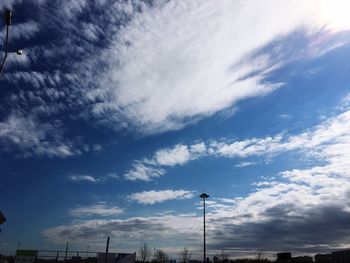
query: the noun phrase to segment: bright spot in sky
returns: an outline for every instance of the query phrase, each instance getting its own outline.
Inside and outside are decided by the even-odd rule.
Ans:
[[[349,16],[350,8],[350,1],[348,0],[322,0],[320,4],[320,11],[319,13],[321,21],[324,22],[328,29],[341,30],[349,29],[350,27],[350,14]]]

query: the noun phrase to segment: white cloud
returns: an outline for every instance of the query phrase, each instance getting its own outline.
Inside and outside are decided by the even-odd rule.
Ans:
[[[255,155],[261,156],[294,151],[300,154],[300,159],[312,158],[313,162],[306,168],[298,168],[282,171],[274,177],[262,177],[260,181],[253,184],[254,189],[247,196],[236,198],[218,198],[212,197],[208,200],[207,221],[208,245],[211,249],[231,249],[236,248],[274,250],[284,250],[292,246],[295,251],[316,253],[314,251],[331,250],[341,248],[350,242],[348,220],[350,212],[349,194],[350,190],[350,129],[350,109],[345,111],[299,134],[294,135],[282,134],[266,138],[253,138],[232,146],[233,142],[204,142],[207,154],[232,158],[242,158]],[[101,234],[114,229],[119,234],[125,236],[125,241],[131,244],[135,238],[147,234],[148,240],[158,240],[160,236],[166,240],[171,235],[177,242],[184,239],[189,240],[189,244],[196,244],[197,241],[189,238],[198,235],[201,219],[200,215],[195,216],[189,215],[175,215],[178,221],[174,223],[172,215],[137,218],[129,218],[122,221],[115,221],[83,222],[52,228],[44,231],[44,235],[49,239],[55,242],[62,242],[75,235],[77,240],[83,236],[93,239],[90,233],[91,228]],[[185,190],[178,193],[173,189],[163,191],[148,191],[132,194],[129,199],[146,204],[151,204],[194,194]],[[138,227],[130,226],[131,222],[137,223]],[[181,236],[177,236],[178,231],[183,231]],[[201,209],[201,203],[197,202],[198,208]],[[82,235],[76,235],[80,230]],[[243,153],[238,153],[237,148]]]
[[[220,156],[228,157],[232,158],[237,157],[243,158],[248,157],[254,155],[262,155],[275,152],[279,146],[282,139],[282,135],[277,135],[273,137],[247,139],[242,141],[236,141],[232,143],[226,142],[219,142],[213,141],[211,144],[211,148],[212,152]]]
[[[296,135],[285,134],[263,139],[256,138],[248,140],[238,146],[244,154],[238,154],[235,147],[226,148],[234,151],[219,151],[224,146],[222,141],[211,146],[214,142],[206,143],[206,149],[212,147],[211,153],[216,156],[240,158],[253,155],[276,154],[288,151],[296,151],[300,154],[300,158],[313,158],[314,162],[309,167],[282,171],[274,177],[261,177],[260,181],[252,184],[252,192],[246,196],[234,198],[216,198],[212,196],[207,202],[207,223],[208,245],[209,249],[231,249],[236,248],[274,250],[284,250],[291,246],[296,250],[304,253],[341,248],[345,244],[349,242],[349,224],[347,219],[350,213],[349,195],[350,191],[350,165],[348,161],[350,156],[350,109],[333,117],[306,131]],[[186,242],[190,245],[195,245],[197,241],[190,238],[197,235],[200,229],[201,215],[179,215],[173,216],[168,214],[155,217],[132,218],[116,221],[89,221],[60,226],[45,230],[43,234],[50,240],[57,242],[65,242],[69,236],[76,240],[83,238],[95,239],[90,233],[109,233],[113,229],[113,233],[124,236],[125,243],[132,244],[135,239],[147,234],[147,239],[156,242],[160,235],[167,243],[170,236],[177,242]],[[191,198],[194,193],[186,190],[166,190],[162,191],[146,191],[132,194],[129,198],[143,204],[153,204],[175,199]],[[196,202],[200,210],[202,206],[201,202]],[[178,231],[182,231],[180,236]]]
[[[254,165],[257,163],[254,162],[241,162],[235,165],[235,166],[239,168],[241,168]]]
[[[165,171],[162,167],[179,165],[183,165],[192,160],[202,157],[206,154],[207,147],[204,142],[200,142],[189,145],[178,144],[173,147],[160,149],[155,152],[151,158],[146,158],[141,161],[135,161],[132,169],[127,172],[124,177],[129,180],[141,180],[148,181],[156,177],[163,175]]]
[[[80,206],[73,209],[69,210],[69,214],[74,217],[95,216],[114,216],[122,214],[124,212],[121,208],[114,206],[110,206],[104,203],[98,203],[98,204],[87,206]]]
[[[190,152],[192,155],[193,156],[197,156],[197,155],[199,156],[205,154],[207,150],[207,148],[204,142],[200,142],[200,143],[193,144],[189,146]]]
[[[192,191],[182,190],[161,190],[159,191],[145,191],[137,193],[132,194],[129,198],[132,200],[137,202],[141,204],[150,204],[161,203],[169,200],[180,199],[189,199],[193,197],[194,195]]]
[[[292,59],[315,54],[310,50],[326,50],[328,45],[321,41],[319,30],[325,23],[340,18],[332,16],[330,11],[339,6],[347,6],[346,2],[340,1],[328,8],[329,2],[316,0],[304,1],[289,0],[279,4],[272,0],[260,2],[238,0],[234,1],[224,0],[217,3],[209,0],[157,1],[150,5],[138,1],[112,4],[107,1],[90,2],[85,0],[60,2],[55,10],[49,9],[50,5],[42,5],[39,10],[44,14],[35,22],[31,21],[15,26],[25,28],[26,36],[31,37],[38,29],[38,24],[43,31],[53,28],[57,30],[59,43],[49,41],[30,49],[30,61],[36,63],[43,61],[59,62],[65,69],[65,73],[59,71],[37,72],[29,70],[10,72],[4,76],[4,80],[16,84],[25,81],[37,88],[49,85],[63,93],[67,102],[59,107],[45,104],[44,94],[36,94],[37,99],[46,110],[40,109],[36,100],[35,107],[40,113],[54,111],[47,109],[53,106],[55,110],[62,111],[82,106],[89,110],[82,115],[91,121],[91,115],[98,118],[98,122],[117,129],[126,129],[143,134],[158,133],[181,128],[202,118],[223,110],[228,110],[237,107],[237,102],[251,97],[262,96],[280,87],[282,83],[269,83],[265,78],[272,72]],[[290,50],[285,54],[283,44],[290,42],[287,35],[301,28],[305,30],[306,38],[313,36],[312,32],[317,32],[320,37],[307,47],[296,50],[290,57]],[[260,49],[276,40],[282,43],[269,51]],[[343,23],[341,27],[337,26],[336,31],[348,27]],[[27,55],[22,62],[29,65]],[[91,10],[102,13],[97,17]],[[26,97],[24,103],[33,102]],[[45,16],[45,23],[39,20]]]
[[[80,182],[88,182],[97,183],[98,181],[99,180],[94,177],[89,175],[73,175],[69,176],[69,178],[71,181]]]
[[[127,172],[124,176],[127,180],[133,180],[131,181],[138,180],[148,181],[154,178],[156,178],[162,176],[165,172],[164,170],[160,168],[156,168],[149,166],[144,165],[143,163],[137,162],[133,164],[133,168]]]
[[[83,12],[87,5],[87,4],[86,0],[68,0],[63,6],[62,10],[58,10],[60,11],[69,19],[75,18],[78,15]]]
[[[12,25],[11,24],[10,34],[11,40],[14,39],[19,39],[23,38],[28,39],[30,38],[39,31],[39,27],[38,24],[32,21],[27,22],[18,24],[16,23]],[[20,47],[17,48],[20,49]]]
[[[250,97],[261,96],[273,91],[282,85],[262,81],[271,71],[279,67],[292,58],[281,54],[265,54],[249,59],[247,57],[266,44],[301,27],[307,28],[310,32],[314,29],[318,30],[326,23],[321,18],[321,3],[317,1],[284,1],[280,4],[273,1],[256,2],[250,1],[191,1],[171,1],[164,3],[156,3],[150,7],[143,6],[141,13],[135,13],[130,22],[112,37],[110,47],[103,52],[102,56],[107,62],[106,70],[98,79],[99,86],[98,91],[89,93],[90,98],[97,97],[105,101],[96,104],[95,113],[111,111],[118,115],[117,119],[125,120],[142,133],[157,133],[168,130],[179,129],[197,119],[234,106],[239,101]],[[245,77],[252,72],[258,73],[250,77]],[[279,52],[283,54],[283,47]]]
[[[174,148],[170,149],[164,149],[158,150],[155,154],[154,158],[158,165],[169,166],[173,166],[176,164],[184,164],[188,162],[191,156],[188,147],[185,145],[176,145]]]
[[[109,173],[109,174],[102,176],[97,177],[95,176],[88,175],[74,174],[69,176],[69,178],[71,181],[80,182],[85,182],[100,183],[104,183],[110,180],[118,180],[119,178],[119,176],[117,174],[113,173]]]
[[[240,159],[255,156],[262,156],[269,158],[279,153],[289,151],[296,151],[303,152],[313,158],[319,158],[329,160],[339,159],[347,147],[343,147],[343,145],[349,135],[350,117],[350,110],[346,110],[335,117],[330,118],[315,126],[297,135],[281,134],[264,138],[253,138],[240,141],[234,141],[230,139],[223,139],[219,141],[213,140],[188,145],[179,144],[169,148],[164,148],[157,151],[149,158],[144,158],[143,161],[138,161],[135,163],[145,169],[162,169],[162,175],[165,174],[164,166],[183,165],[192,160],[210,156],[214,156]],[[243,161],[235,166],[242,167],[255,164],[253,162]],[[135,179],[143,180],[143,176],[133,178]],[[148,181],[151,177],[145,177]]]
[[[59,129],[59,123],[51,124],[53,123],[42,123],[37,119],[30,115],[26,117],[20,114],[12,114],[0,124],[0,139],[18,148],[25,157],[35,155],[53,157],[59,157],[63,158],[74,155],[81,154],[80,146],[68,140],[65,140]]]

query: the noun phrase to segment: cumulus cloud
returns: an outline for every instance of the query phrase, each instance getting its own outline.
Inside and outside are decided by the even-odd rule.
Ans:
[[[150,204],[161,203],[169,200],[180,199],[188,199],[192,198],[195,194],[191,191],[185,190],[161,190],[157,191],[151,190],[153,191],[145,191],[137,193],[133,193],[133,194],[129,196],[130,200],[136,201],[137,202],[141,204]]]
[[[277,145],[275,140],[271,140],[271,147],[264,146],[268,154],[294,150],[298,150],[303,157],[311,157],[319,162],[308,168],[283,171],[276,178],[266,178],[255,184],[256,190],[243,199],[237,201],[233,207],[219,210],[212,214],[213,232],[214,237],[213,248],[251,247],[288,249],[288,247],[298,247],[298,251],[311,252],[340,248],[349,241],[348,224],[346,218],[350,216],[350,204],[348,200],[350,189],[349,179],[350,177],[348,159],[350,155],[349,146],[350,133],[348,128],[350,123],[350,111],[346,111],[329,119],[307,131],[297,135],[289,136],[283,136]],[[232,222],[225,222],[222,218],[230,217]],[[259,148],[257,154],[261,153]]]
[[[114,216],[122,214],[124,212],[121,208],[114,206],[110,206],[104,203],[100,203],[96,204],[87,206],[79,206],[70,210],[69,211],[69,215],[75,217],[96,216],[104,216],[102,217],[110,216]]]
[[[174,148],[170,149],[162,149],[156,152],[155,155],[155,161],[160,165],[168,166],[172,166],[176,164],[182,164],[187,163],[190,158],[190,153],[188,147],[185,145],[176,145]]]
[[[177,165],[182,165],[192,160],[194,160],[205,155],[207,146],[202,142],[189,145],[178,144],[173,147],[160,149],[155,152],[151,158],[146,158],[142,160],[135,161],[132,169],[127,172],[124,177],[129,180],[139,180],[148,181],[153,178],[158,177],[165,174],[165,170],[161,167],[169,167]]]

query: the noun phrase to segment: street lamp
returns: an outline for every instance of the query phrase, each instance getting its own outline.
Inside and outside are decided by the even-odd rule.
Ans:
[[[12,13],[10,10],[5,10],[4,16],[5,20],[6,29],[5,46],[4,57],[0,66],[0,78],[1,78],[5,64],[8,54],[8,48],[9,30],[9,26],[11,25]],[[17,55],[22,55],[22,50],[18,50],[16,51]]]
[[[205,216],[206,212],[205,214],[205,201],[207,197],[208,199],[209,195],[205,193],[202,193],[199,197],[203,199],[203,223],[204,229],[203,233],[204,239],[203,248],[204,246],[203,253],[203,263],[207,262],[206,261],[206,231]]]

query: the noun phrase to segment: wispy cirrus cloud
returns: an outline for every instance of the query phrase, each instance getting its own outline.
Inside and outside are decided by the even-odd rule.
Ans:
[[[119,176],[117,174],[113,173],[109,173],[109,174],[102,176],[95,176],[83,174],[73,174],[68,177],[69,180],[76,182],[82,182],[99,183],[103,183],[109,180],[115,180],[119,179]]]
[[[69,175],[69,180],[76,182],[86,182],[97,183],[98,181],[95,177],[88,175],[71,175],[70,177]]]
[[[131,194],[129,197],[130,200],[135,201],[141,204],[150,205],[157,203],[161,203],[169,200],[182,199],[189,199],[194,197],[194,195],[193,191],[183,190],[153,190],[151,191],[145,191]]]
[[[106,107],[120,113],[143,133],[153,133],[180,128],[195,120],[232,106],[239,101],[250,97],[261,96],[273,91],[281,85],[262,81],[272,66],[267,58],[263,63],[255,61],[242,60],[244,56],[257,49],[281,34],[287,34],[300,25],[301,21],[308,22],[307,15],[310,7],[289,2],[276,8],[276,4],[268,1],[252,8],[251,3],[226,1],[215,3],[208,1],[186,1],[181,3],[171,2],[144,8],[143,12],[132,19],[111,41],[111,47],[103,53],[107,58],[115,54],[116,60],[111,59],[107,60],[107,71],[100,77],[101,87],[108,87],[106,91],[111,100],[107,103]],[[244,31],[250,34],[242,32],[241,27],[237,22],[241,17],[245,22]],[[274,13],[274,19],[266,20],[266,15],[269,11]],[[253,71],[257,73],[260,69],[261,74],[256,74],[252,77],[242,78]],[[241,66],[231,69],[239,61]],[[243,19],[254,15],[254,20]],[[283,15],[284,11],[288,13],[287,20]],[[269,30],[262,30],[268,26]],[[257,9],[262,12],[252,11]],[[275,8],[280,12],[274,12]]]
[[[241,162],[235,165],[235,166],[239,168],[241,168],[251,166],[256,165],[256,162]]]
[[[65,103],[61,103],[62,97],[53,97],[53,103],[48,104],[43,98],[47,95],[27,88],[22,97],[21,107],[37,108],[46,107],[40,113],[64,112],[74,116],[119,130],[124,129],[141,134],[150,134],[179,129],[200,119],[226,109],[237,107],[238,102],[247,98],[263,96],[279,88],[283,84],[266,81],[269,74],[294,58],[313,56],[327,49],[327,43],[313,40],[314,35],[330,18],[324,14],[323,4],[318,1],[299,2],[286,0],[283,4],[268,0],[258,4],[248,1],[221,1],[217,4],[210,1],[158,2],[149,5],[142,1],[126,2],[121,3],[106,1],[93,2],[84,1],[52,2],[40,1],[40,10],[44,16],[37,16],[39,20],[45,17],[45,24],[40,21],[27,21],[28,33],[37,31],[35,25],[40,24],[40,30],[54,32],[58,41],[53,42],[49,39],[41,45],[30,47],[30,57],[31,69],[24,65],[15,72],[11,71],[4,78],[5,82],[17,84],[23,81],[36,87],[43,87],[49,85],[58,92],[63,92]],[[294,31],[304,28],[305,40],[303,48],[287,46]],[[45,72],[35,72],[41,61],[45,61],[49,64]],[[276,42],[280,43],[271,49],[262,48]],[[343,25],[336,30],[346,29],[348,25]],[[99,12],[104,16],[94,16]],[[320,50],[315,53],[310,50]]]

